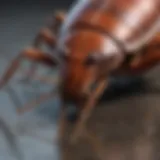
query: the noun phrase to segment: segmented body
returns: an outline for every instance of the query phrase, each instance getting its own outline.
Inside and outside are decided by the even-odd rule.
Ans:
[[[128,53],[132,52],[132,53],[141,47],[149,42],[153,37],[153,35],[157,33],[160,27],[160,4],[159,0],[81,0],[76,3],[68,14],[67,18],[63,25],[62,33],[74,32],[72,31],[80,28],[93,30],[96,32],[101,32],[105,34],[109,35],[116,40],[123,49]]]
[[[99,77],[103,76],[103,77],[114,72],[119,73],[119,69],[121,68],[125,69],[125,74],[130,74],[143,71],[148,68],[149,64],[142,63],[142,67],[137,65],[137,68],[131,68],[123,66],[127,59],[128,55],[137,55],[139,50],[140,49],[151,41],[159,30],[160,26],[160,4],[159,0],[80,0],[73,6],[67,15],[65,20],[60,31],[60,35],[58,39],[57,47],[62,51],[63,57],[66,56],[66,47],[69,51],[67,54],[67,62],[65,59],[64,64],[65,67],[62,73],[65,88],[68,92],[66,93],[73,92],[69,95],[75,96],[77,92],[77,97],[81,97],[78,94],[80,91],[76,89],[78,85],[82,92],[92,84],[95,79],[95,72],[91,68],[84,65],[85,62],[88,56],[96,52],[105,62],[98,66],[100,68],[98,71]],[[155,60],[151,61],[155,63]]]

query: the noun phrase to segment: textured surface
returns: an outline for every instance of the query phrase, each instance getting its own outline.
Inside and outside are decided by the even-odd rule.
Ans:
[[[147,160],[159,160],[159,150],[160,138],[159,134],[160,130],[159,117],[160,113],[159,108],[160,101],[159,97],[159,93],[145,93],[144,89],[141,94],[137,92],[131,92],[130,90],[126,90],[127,96],[123,97],[121,92],[116,92],[116,97],[111,95],[112,92],[107,93],[103,96],[102,107],[98,107],[94,112],[89,122],[89,129],[95,133],[105,143],[106,149],[106,156],[116,158],[113,160],[123,160],[123,155],[140,160],[144,159]],[[25,160],[52,160],[58,160],[61,154],[65,155],[65,160],[80,160],[84,159],[92,160],[97,159],[87,142],[82,140],[77,146],[71,146],[65,143],[65,150],[60,150],[54,142],[54,137],[56,136],[58,112],[58,101],[52,100],[42,104],[36,110],[27,113],[21,116],[18,116],[15,111],[15,106],[11,98],[6,89],[0,92],[0,101],[1,105],[0,110],[0,117],[4,118],[9,125],[16,136]],[[35,35],[38,31],[45,23],[45,19],[51,14],[54,9],[61,8],[61,1],[58,5],[50,1],[37,1],[31,2],[27,1],[22,3],[21,1],[15,1],[14,4],[6,1],[1,7],[0,13],[1,17],[0,24],[0,33],[1,37],[0,50],[1,57],[0,61],[1,67],[0,69],[2,74],[9,63],[19,52],[22,49],[30,45]],[[23,104],[41,93],[50,89],[46,86],[39,88],[38,82],[27,86],[16,84],[13,80],[10,85],[16,92],[22,103]],[[13,156],[9,149],[2,133],[0,131],[0,160],[14,160]],[[146,76],[146,80],[151,78],[151,83],[157,88],[159,79],[158,74],[160,69],[155,69]],[[141,84],[135,83],[131,90],[141,90],[140,85]],[[119,86],[126,89],[126,82],[122,81],[124,83]],[[66,1],[64,5],[68,6],[69,2]],[[124,91],[123,89],[119,88],[120,91]],[[147,156],[147,158],[140,157],[142,156]]]

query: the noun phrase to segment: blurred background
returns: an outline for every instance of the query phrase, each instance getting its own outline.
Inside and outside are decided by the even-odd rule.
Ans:
[[[21,151],[22,157],[26,160],[37,160],[35,159],[44,160],[59,160],[59,151],[56,145],[54,145],[54,137],[56,136],[57,126],[58,109],[56,103],[54,99],[42,104],[35,112],[29,112],[21,116],[17,115],[15,107],[20,107],[30,100],[31,100],[37,97],[43,92],[48,90],[49,86],[40,87],[39,88],[40,84],[36,82],[26,85],[16,83],[17,77],[24,75],[19,69],[17,73],[14,77],[9,85],[0,92],[0,115],[9,126],[13,133],[17,138],[16,142],[19,146]],[[20,52],[22,50],[30,46],[33,42],[33,40],[41,28],[45,26],[48,21],[48,18],[52,17],[54,11],[59,9],[66,10],[72,4],[72,0],[59,1],[49,0],[23,0],[25,1],[17,0],[5,0],[1,1],[0,10],[0,36],[1,34],[0,53],[1,75],[2,75],[11,62]],[[2,132],[0,134],[0,160],[12,160],[16,159]],[[24,61],[20,64],[23,66],[28,67],[31,63]]]
[[[112,78],[110,87],[103,96],[88,123],[88,129],[92,132],[103,142],[104,150],[101,155],[105,154],[105,159],[112,160],[124,160],[128,159],[137,160],[159,160],[160,156],[160,133],[160,109],[159,111],[160,99],[159,72],[160,68],[156,67],[147,74],[142,77],[122,77],[118,79]],[[54,140],[56,138],[57,124],[57,120],[59,116],[59,101],[58,97],[42,103],[35,109],[22,115],[18,115],[16,112],[16,107],[20,107],[29,101],[37,97],[42,93],[47,92],[51,89],[51,86],[35,81],[33,81],[29,84],[17,83],[17,77],[23,77],[23,73],[20,69],[6,88],[0,91],[0,118],[2,118],[9,127],[15,139],[11,139],[14,150],[16,148],[14,144],[16,142],[18,147],[16,151],[20,151],[20,158],[24,160],[57,160],[61,159],[68,160],[98,160],[97,156],[89,143],[83,139],[75,146],[71,146],[66,141],[64,147],[60,148]],[[0,72],[2,76],[6,68],[19,53],[19,52],[32,44],[33,40],[40,29],[45,26],[48,18],[52,15],[55,10],[67,10],[74,1],[68,0],[63,1],[45,0],[25,0],[6,0],[1,2],[0,9],[0,65],[1,63]],[[3,132],[0,132],[0,160],[17,160],[17,155],[10,147],[5,138]],[[53,73],[56,77],[57,72],[42,66],[38,66],[38,71],[44,74]],[[29,66],[30,62],[24,60],[21,66],[25,68]],[[69,133],[67,130],[65,136]],[[55,83],[52,87],[56,86]],[[1,123],[1,129],[3,126]]]

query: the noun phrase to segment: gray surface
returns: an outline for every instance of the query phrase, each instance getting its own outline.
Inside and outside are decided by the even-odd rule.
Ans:
[[[15,107],[6,89],[0,92],[0,93],[0,101],[1,105],[0,110],[0,116],[7,122],[11,129],[13,133],[17,136],[17,140],[20,146],[23,155],[26,160],[33,160],[37,159],[42,160],[54,160],[58,159],[59,155],[58,150],[56,144],[54,146],[54,138],[56,135],[57,127],[56,123],[58,112],[57,108],[58,104],[53,100],[43,104],[38,108],[38,112],[36,111],[30,112],[20,116],[16,114]],[[67,1],[62,6],[60,2],[53,2],[49,1],[44,3],[43,1],[26,2],[16,1],[12,2],[7,0],[1,7],[0,12],[0,36],[1,34],[0,43],[0,52],[1,56],[0,61],[1,66],[0,71],[1,75],[14,57],[19,54],[21,50],[29,46],[33,41],[39,29],[45,25],[48,16],[52,16],[54,9],[58,9],[66,5],[67,5]],[[18,95],[20,99],[22,104],[40,94],[38,90],[33,89],[32,86],[25,86],[17,84],[16,81],[17,76],[14,76],[15,81],[10,83],[10,86],[15,90]],[[13,160],[14,158],[12,153],[11,153],[2,133],[0,131],[0,160]],[[19,70],[16,75],[23,75]],[[43,91],[41,86],[41,90]]]

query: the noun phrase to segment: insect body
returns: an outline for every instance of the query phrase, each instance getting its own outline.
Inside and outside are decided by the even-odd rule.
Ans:
[[[62,27],[61,33],[59,39],[59,46],[65,64],[66,76],[64,81],[66,89],[71,94],[75,96],[77,91],[77,97],[84,96],[81,94],[87,94],[88,89],[87,88],[92,85],[97,78],[97,74],[105,76],[121,66],[126,56],[131,55],[135,55],[139,49],[149,42],[158,31],[160,23],[159,14],[159,2],[157,1],[154,2],[150,0],[145,1],[125,0],[117,1],[119,0],[101,0],[100,2],[95,0],[89,0],[87,1],[80,1],[74,6],[72,11],[69,13],[67,18]],[[65,48],[67,48],[68,52],[69,53],[65,53]],[[98,67],[99,69],[95,71]],[[77,66],[76,68],[73,66]]]
[[[153,1],[151,0],[142,0],[138,1],[134,0],[103,0],[99,1],[95,0],[89,0],[87,1],[79,1],[69,13],[62,27],[57,47],[59,47],[60,52],[59,56],[62,56],[64,69],[61,76],[63,81],[61,90],[63,99],[69,103],[75,101],[76,105],[85,106],[80,120],[77,126],[76,135],[81,131],[77,128],[81,128],[82,123],[86,118],[94,104],[93,99],[98,99],[97,98],[104,88],[105,82],[110,75],[114,74],[114,75],[122,73],[125,74],[129,74],[141,72],[148,67],[159,62],[159,51],[155,48],[147,48],[148,44],[154,39],[154,35],[158,34],[160,23],[160,13],[159,11],[160,5],[158,0]],[[128,67],[126,67],[126,60],[130,55],[135,57],[132,62],[128,63]],[[101,88],[96,94],[96,86]],[[143,58],[139,56],[143,53]],[[87,105],[82,105],[86,101]],[[154,44],[159,46],[159,41],[158,44]]]
[[[160,34],[158,33],[160,25],[160,5],[159,0],[85,0],[81,1],[78,1],[65,16],[56,15],[56,20],[54,21],[58,26],[53,24],[50,28],[42,30],[36,39],[33,48],[25,50],[18,56],[4,76],[1,81],[1,86],[4,86],[14,72],[18,65],[21,58],[26,57],[35,61],[42,62],[52,67],[57,65],[57,61],[59,64],[61,81],[60,84],[60,95],[63,103],[62,112],[62,124],[64,124],[64,111],[66,107],[71,104],[81,108],[82,112],[75,128],[75,136],[80,135],[82,130],[82,127],[86,121],[95,105],[96,102],[107,86],[109,76],[127,74],[141,74],[158,64],[160,60],[160,51],[158,46],[160,45]],[[46,54],[37,47],[43,42],[48,44],[50,48],[54,49],[52,54]],[[128,61],[128,57],[133,57]]]

